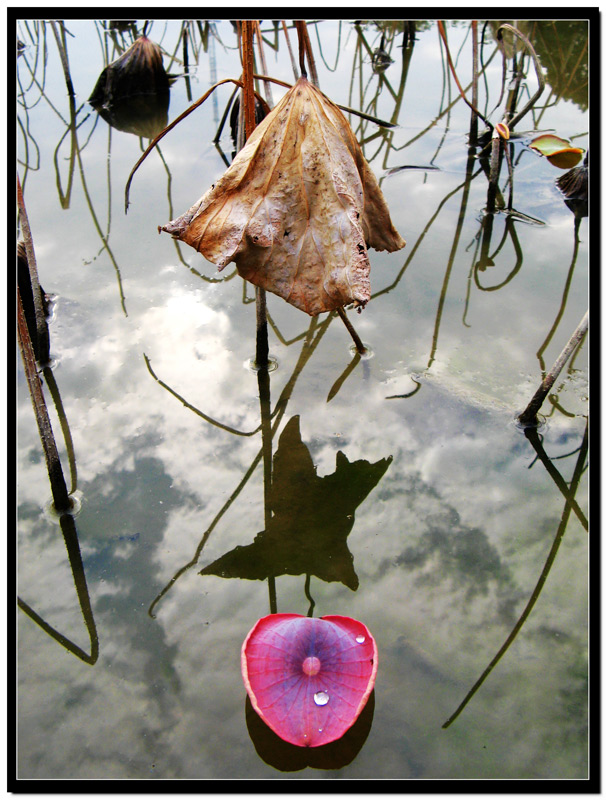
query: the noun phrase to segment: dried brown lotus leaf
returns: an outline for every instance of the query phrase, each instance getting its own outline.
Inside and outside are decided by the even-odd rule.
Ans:
[[[221,269],[234,260],[240,275],[252,283],[278,295],[312,316],[352,303],[363,307],[370,298],[368,247],[392,252],[406,245],[393,226],[386,201],[341,110],[304,78],[300,78],[255,130],[220,180],[184,215],[160,228],[195,248]]]

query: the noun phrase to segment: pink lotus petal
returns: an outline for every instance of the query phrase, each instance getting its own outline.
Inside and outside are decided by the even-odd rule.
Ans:
[[[244,683],[254,708],[271,729],[286,741],[299,746],[316,747],[338,739],[353,725],[364,707],[374,686],[378,663],[376,643],[364,624],[348,617],[332,616],[312,618],[294,614],[274,614],[260,619],[247,636],[242,647],[241,664]]]

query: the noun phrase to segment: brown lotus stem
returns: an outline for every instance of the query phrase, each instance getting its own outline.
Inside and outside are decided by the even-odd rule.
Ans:
[[[501,139],[499,135],[495,135],[492,139],[491,159],[490,166],[489,182],[487,196],[487,212],[490,214],[494,213],[496,206],[496,198],[498,191],[498,179],[500,171],[501,157]]]
[[[55,509],[59,513],[68,512],[72,507],[62,470],[55,439],[43,393],[42,386],[37,370],[33,348],[27,327],[19,290],[17,290],[18,318],[18,339],[26,377],[42,444],[49,476]]]
[[[253,42],[255,25],[258,29],[258,21],[242,21],[243,96],[243,105],[244,127],[247,140],[256,126],[255,111],[255,102],[253,81],[254,69],[254,59]],[[267,326],[266,294],[264,288],[256,287],[255,291],[256,303],[256,346],[255,365],[259,368],[267,367],[269,362],[268,325]]]
[[[255,127],[255,104],[253,80],[254,66],[253,39],[254,35],[254,21],[242,21],[242,51],[243,73],[243,102],[246,140],[250,136]]]
[[[344,307],[340,307],[336,310],[350,334],[355,344],[357,352],[361,355],[365,355],[367,353],[367,349],[362,342],[360,338],[346,314]]]
[[[70,73],[66,47],[65,44],[65,31],[63,22],[61,22],[61,35],[59,34],[56,21],[51,20],[50,23],[57,45],[68,92],[70,97],[75,97],[75,93]]]
[[[301,76],[307,78],[307,71],[305,63],[305,40],[303,30],[303,21],[295,21],[295,25],[297,30],[298,35],[299,55],[299,65]]]
[[[318,76],[310,38],[305,20],[296,20],[295,25],[297,30],[299,42],[299,64],[302,76],[307,78],[308,74],[305,64],[306,60],[309,68],[311,82],[316,86],[319,86]]]
[[[268,328],[267,321],[266,292],[262,287],[255,287],[256,301],[256,348],[255,365],[258,367],[266,367],[269,362]]]
[[[42,299],[43,293],[40,286],[32,236],[22,191],[19,175],[17,175],[17,194],[19,217],[25,248],[25,253],[33,296],[33,302],[35,314],[36,332],[36,352],[40,363],[45,364],[49,362],[50,356],[50,340],[47,321]]]
[[[475,147],[477,142],[478,124],[478,117],[476,109],[478,105],[478,78],[479,74],[478,67],[478,43],[477,20],[473,20],[471,24],[472,30],[472,103],[473,107],[470,126],[470,146]]]
[[[266,62],[261,31],[259,21],[255,19],[254,28],[257,42],[257,46],[260,65],[263,74],[267,74],[268,71]],[[273,107],[274,104],[273,97],[271,90],[271,86],[269,82],[264,82],[264,90],[266,99],[269,106]]]
[[[441,20],[438,20],[438,30],[444,44],[449,67],[454,79],[462,99],[481,120],[491,129],[492,125],[488,120],[467,98],[458,78],[449,48],[445,29]]]
[[[538,426],[537,414],[542,404],[553,385],[565,363],[587,332],[588,328],[588,311],[584,316],[550,371],[543,380],[539,388],[526,408],[518,418],[520,424],[524,426]]]
[[[545,87],[545,78],[536,53],[529,39],[521,33],[518,29],[507,23],[503,23],[499,28],[497,32],[497,40],[502,39],[502,30],[507,30],[522,40],[529,53],[533,62],[538,83],[538,88],[536,92],[526,105],[509,120],[509,127],[511,131],[534,105],[542,93]]]
[[[289,36],[288,31],[286,24],[284,20],[281,20],[287,46],[289,53],[295,81],[298,80],[299,76],[296,63],[292,49]]]

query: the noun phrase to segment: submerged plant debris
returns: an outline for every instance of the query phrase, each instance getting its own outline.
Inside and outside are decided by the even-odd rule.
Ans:
[[[357,307],[364,307],[370,298],[370,266],[367,249],[397,251],[406,245],[392,223],[385,198],[342,111],[304,77],[300,78],[255,130],[224,175],[187,213],[159,228],[193,247],[221,269],[233,260],[242,278],[279,296],[312,316],[353,303]]]

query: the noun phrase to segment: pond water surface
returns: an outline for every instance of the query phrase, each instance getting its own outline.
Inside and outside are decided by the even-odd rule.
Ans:
[[[308,23],[321,89],[334,101],[399,125],[389,130],[352,114],[349,119],[381,186],[406,249],[393,253],[370,251],[372,298],[362,314],[348,314],[371,355],[360,359],[338,315],[309,316],[268,293],[270,353],[278,364],[266,383],[248,366],[255,349],[255,294],[230,265],[222,272],[189,247],[156,230],[188,209],[225,170],[234,150],[228,124],[212,143],[233,88],[226,84],[162,140],[135,174],[125,215],[123,190],[131,170],[154,135],[218,80],[240,76],[236,31],[228,20],[188,22],[186,72],[181,21],[155,20],[146,34],[164,50],[164,66],[174,76],[168,113],[140,134],[111,126],[87,102],[103,68],[133,42],[133,29],[110,32],[105,22],[68,18],[64,38],[75,96],[71,107],[54,31],[48,22],[20,20],[16,31],[25,48],[18,60],[18,166],[42,287],[53,299],[50,339],[52,367],[40,373],[68,487],[77,499],[77,514],[59,520],[52,510],[50,485],[25,376],[18,363],[18,775],[19,779],[584,779],[588,776],[587,681],[588,560],[586,442],[588,381],[586,337],[566,364],[544,404],[539,432],[526,434],[515,422],[588,309],[588,219],[566,205],[554,181],[565,173],[527,145],[539,132],[551,131],[588,150],[587,21],[517,23],[534,44],[547,77],[546,89],[511,138],[512,195],[504,161],[498,182],[506,208],[486,214],[488,180],[476,148],[469,148],[471,110],[459,97],[436,22],[361,24],[335,20]],[[273,611],[351,616],[368,626],[379,649],[376,687],[364,715],[341,743],[318,751],[285,746],[261,726],[247,699],[240,672],[240,646],[257,619]],[[501,120],[502,55],[494,50],[496,25],[478,22],[484,43],[478,106],[493,124]],[[293,83],[293,70],[283,31],[264,21],[265,69],[270,76]],[[470,23],[447,21],[448,42],[460,81],[469,92],[472,71]],[[280,526],[268,522],[264,484],[272,455],[278,499]],[[511,643],[456,719],[444,727],[509,638]],[[526,56],[519,109],[537,89],[534,67]],[[371,57],[382,35],[392,63],[374,72]],[[273,83],[270,105],[287,90]],[[406,29],[414,38],[402,49]]]

